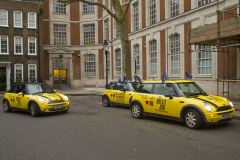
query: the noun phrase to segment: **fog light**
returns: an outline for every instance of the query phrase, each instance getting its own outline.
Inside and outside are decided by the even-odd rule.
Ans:
[[[213,114],[211,114],[211,117],[213,117]]]

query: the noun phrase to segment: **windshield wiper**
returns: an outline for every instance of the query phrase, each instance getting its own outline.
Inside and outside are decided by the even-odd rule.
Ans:
[[[32,93],[35,94],[42,93],[44,92],[34,92],[36,93]]]

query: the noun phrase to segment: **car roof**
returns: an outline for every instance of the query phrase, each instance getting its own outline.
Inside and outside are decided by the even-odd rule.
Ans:
[[[163,83],[183,83],[192,82],[194,81],[188,80],[167,80]],[[162,83],[162,80],[156,80],[154,81],[145,81],[142,83]]]

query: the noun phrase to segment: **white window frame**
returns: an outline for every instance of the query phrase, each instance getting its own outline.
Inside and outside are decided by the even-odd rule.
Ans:
[[[85,24],[87,25],[83,25],[84,39],[84,45],[95,44],[96,35],[95,30],[95,24]],[[92,40],[94,41],[91,41]]]
[[[175,34],[170,37],[170,51],[171,55],[170,58],[171,74],[174,75],[179,75],[180,73],[181,66],[180,63],[181,63],[180,58],[180,36],[179,34]]]
[[[30,73],[30,66],[34,66],[35,68],[35,77],[34,77],[36,80],[37,83],[37,65],[35,64],[28,64],[28,82],[30,82],[31,81],[30,76],[31,78]]]
[[[150,73],[151,77],[153,75],[157,75],[157,56],[158,58],[157,53],[157,42],[156,40],[152,40],[149,45],[150,47]]]
[[[1,15],[0,20],[1,23],[3,19],[3,22],[5,19],[6,23],[7,24],[1,24],[0,22],[0,26],[4,27],[8,27],[8,11],[3,9],[0,9],[0,12],[6,12],[6,17],[2,17],[3,14],[0,14]]]
[[[115,61],[116,59],[115,63],[116,67],[115,72],[116,76],[122,75],[121,74],[121,70],[122,66],[121,68],[122,63],[121,59],[122,61],[121,54],[121,49],[118,49],[114,52],[116,52],[115,55]],[[120,72],[119,70],[120,68]]]
[[[169,3],[170,9],[170,17],[175,17],[175,16],[179,15],[180,12],[179,7],[179,0],[170,0],[170,5]],[[174,4],[174,5],[171,4],[175,3]]]
[[[15,83],[17,79],[15,78],[17,78],[16,75],[16,66],[19,65],[21,66],[22,74],[21,72],[22,76],[22,83],[23,81],[23,76],[24,78],[23,73],[23,64],[15,64],[14,67],[14,81]]]
[[[37,55],[37,38],[33,37],[28,37],[28,55]],[[30,53],[30,39],[32,39],[33,38],[35,42],[35,53]]]
[[[96,77],[96,58],[95,54],[85,54],[84,57],[84,76],[87,77]],[[86,72],[86,70],[90,70],[90,72]],[[93,59],[93,60],[91,59],[92,57]]]
[[[139,3],[137,2],[133,4],[133,22],[134,20],[133,25],[134,31],[140,30],[139,29]]]
[[[94,5],[86,4],[88,3],[83,3],[83,14],[90,14],[95,13],[95,6]],[[94,0],[88,0],[86,1],[94,2]]]
[[[23,55],[23,37],[17,36],[15,36],[14,39],[14,54],[17,55]],[[19,37],[21,38],[21,53],[16,53],[16,38],[20,38]]]
[[[215,0],[197,0],[197,3],[198,7],[201,7],[210,3]],[[205,1],[205,5],[204,3]]]
[[[64,14],[66,14],[66,6],[64,6],[64,3],[60,2],[56,1],[58,0],[53,0],[53,13]]]
[[[198,54],[197,58],[198,60],[198,74],[201,75],[211,75],[212,73],[212,55],[211,51],[206,51],[207,50],[203,51],[199,51]],[[209,45],[199,45],[198,48],[199,50],[207,48],[210,48]],[[204,74],[202,69],[201,71],[201,68],[204,69],[205,73]],[[210,73],[207,73],[207,69],[208,71]],[[208,66],[207,64],[208,62]]]
[[[53,24],[53,41],[54,45],[67,45],[67,25],[63,24]],[[63,32],[64,34],[65,32],[65,38],[64,36]],[[60,33],[62,34],[59,34]]]
[[[156,4],[157,6],[156,0],[150,0],[149,3],[149,19],[150,25],[156,24],[157,20],[157,15]]]
[[[105,38],[103,39],[107,39],[108,42],[109,40],[109,36],[110,38],[109,33],[109,19],[107,19],[104,21],[105,35],[104,33]]]
[[[139,75],[140,75],[140,60],[139,47],[140,47],[138,43],[137,45],[134,46],[135,57],[134,66],[133,64],[134,68],[135,71],[135,60],[136,62],[136,74]]]
[[[0,54],[3,55],[8,55],[9,53],[9,45],[8,36],[0,35]],[[7,53],[2,53],[2,43],[1,45],[2,41],[2,37],[6,37],[7,39]]]
[[[14,27],[21,28],[22,28],[22,12],[20,11],[14,11]],[[17,27],[16,22],[16,13],[21,13],[21,19],[20,22],[21,20],[21,25],[18,25]]]
[[[105,4],[104,2],[105,6],[107,6],[108,8],[109,4],[109,0],[105,0]]]
[[[115,38],[119,38],[120,36],[120,32],[118,27],[117,24],[116,19],[115,21]]]
[[[37,21],[36,13],[34,12],[28,12],[28,28],[32,28],[36,29],[36,19]],[[33,21],[33,20],[30,20],[30,14],[34,14],[34,21],[34,26],[31,27],[30,25],[30,21]]]

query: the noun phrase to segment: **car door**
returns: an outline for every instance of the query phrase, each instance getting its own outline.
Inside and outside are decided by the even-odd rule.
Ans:
[[[124,99],[125,103],[124,101],[125,104],[129,104],[129,101],[132,96],[134,92],[135,90],[136,92],[136,89],[142,84],[139,82],[127,82],[126,85],[127,91],[125,93],[125,101]]]
[[[18,92],[18,94],[16,96],[16,100],[15,107],[22,109],[27,109],[27,106],[26,108],[28,100],[26,92],[22,93],[24,92],[22,92],[25,87],[26,86],[20,85],[18,87],[20,92]]]
[[[143,107],[145,113],[146,112],[150,112],[152,105],[151,107],[150,101],[152,101],[152,93],[151,95],[152,91],[152,88],[153,84],[147,83],[143,83],[139,88],[137,93],[136,93],[138,101],[139,100]]]
[[[116,98],[116,92],[115,87],[116,89],[116,83],[110,83],[107,87],[107,92],[105,91],[109,98],[110,102],[114,102],[115,104]]]
[[[13,107],[17,107],[18,102],[17,99],[18,93],[21,91],[18,85],[16,85],[13,89],[10,99],[10,106]]]
[[[177,117],[178,109],[178,99],[179,99],[176,95],[173,85],[170,83],[162,83],[158,84],[155,84],[153,91],[153,101],[150,103],[153,103],[153,107],[151,109],[151,113],[159,114],[173,117]],[[171,95],[170,97],[165,97],[166,94]]]
[[[125,104],[125,93],[127,92],[124,92],[127,90],[126,85],[121,83],[117,83],[115,92],[116,94],[115,104],[116,103]],[[125,91],[123,91],[124,89]]]

